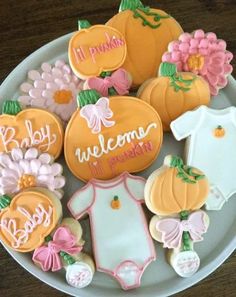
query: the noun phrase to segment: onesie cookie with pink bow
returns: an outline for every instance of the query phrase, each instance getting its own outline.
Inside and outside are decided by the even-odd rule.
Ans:
[[[163,247],[168,249],[167,257],[168,261],[179,276],[184,277],[189,277],[196,273],[200,265],[200,259],[198,255],[194,250],[194,244],[203,240],[203,234],[206,233],[209,225],[209,218],[207,213],[199,209],[205,204],[209,191],[209,185],[208,181],[203,173],[197,169],[189,166],[184,165],[183,161],[178,157],[169,155],[165,158],[163,166],[152,173],[149,177],[145,186],[145,201],[147,206],[155,215],[151,220],[149,227],[152,237],[158,242],[163,243]]]

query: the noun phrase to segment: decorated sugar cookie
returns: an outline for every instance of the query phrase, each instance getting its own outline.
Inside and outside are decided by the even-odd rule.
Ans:
[[[10,153],[0,153],[0,195],[13,195],[19,192],[28,188],[37,187],[41,187],[46,188],[53,192],[58,198],[62,198],[63,194],[62,188],[64,187],[65,183],[65,178],[66,177],[62,176],[63,168],[61,164],[53,162],[53,158],[50,154],[46,153],[41,153],[35,148],[30,148],[26,150],[19,148],[13,148]]]
[[[126,46],[126,42],[122,34],[117,30],[108,26],[104,25],[99,25],[91,26],[88,21],[79,21],[79,31],[74,34],[70,40],[68,52],[70,65],[74,72],[77,76],[83,79],[99,76],[102,72],[111,71],[115,70],[121,67],[126,57],[127,50]]]
[[[152,173],[145,186],[145,201],[147,206],[153,213],[157,214],[152,219],[149,227],[152,237],[159,242],[163,243],[163,247],[169,249],[168,260],[178,275],[185,277],[190,277],[197,271],[200,265],[200,258],[194,250],[194,243],[198,242],[203,240],[203,234],[206,233],[209,225],[209,219],[206,213],[199,209],[206,201],[209,190],[208,182],[203,173],[196,169],[189,166],[185,166],[180,158],[173,156],[167,156],[164,161],[164,165],[160,168]]]
[[[68,284],[74,287],[78,288],[82,288],[87,286],[91,283],[95,269],[93,261],[89,256],[81,252],[82,251],[84,242],[82,238],[82,229],[80,224],[75,220],[71,218],[64,218],[60,226],[56,228],[51,236],[47,236],[45,239],[45,243],[34,251],[32,259],[36,265],[38,265],[44,272],[50,271],[55,272],[61,270],[63,267],[66,271],[66,275],[65,277]]]
[[[44,242],[44,238],[49,235],[56,226],[62,215],[62,207],[60,202],[52,192],[42,188],[34,188],[18,193],[12,200],[10,196],[4,195],[0,197],[0,205],[1,209],[0,216],[0,238],[2,242],[14,250],[23,253],[32,251],[38,247]]]
[[[155,77],[160,64],[163,53],[166,51],[169,42],[178,38],[181,33],[183,32],[179,24],[168,14],[161,10],[145,7],[140,0],[122,0],[118,14],[111,18],[106,24],[120,31],[126,40],[128,53],[122,68],[129,72],[132,78],[134,87],[139,86],[148,79]]]
[[[211,186],[210,192],[206,204],[206,208],[209,210],[220,210],[223,206],[236,191],[234,175],[236,163],[236,155],[235,151],[236,141],[236,107],[231,107],[224,109],[216,110],[203,106],[195,110],[184,114],[171,123],[171,128],[174,135],[177,140],[187,139],[185,154],[186,163],[191,166],[195,166],[202,169],[209,179]]]
[[[89,89],[93,89],[103,96],[114,95],[124,95],[128,94],[132,83],[132,79],[128,72],[121,68],[112,72],[104,72],[99,76],[101,77],[93,77],[89,78],[85,81],[83,86],[84,90]]]
[[[116,96],[110,98],[102,97],[94,90],[88,90],[79,93],[79,103],[80,107],[73,115],[66,129],[64,148],[66,162],[73,174],[80,179],[84,180],[88,180],[94,177],[101,179],[109,179],[118,175],[124,171],[137,172],[147,168],[156,158],[160,150],[163,135],[161,121],[155,110],[149,105],[134,97]]]
[[[149,233],[144,213],[141,205],[144,201],[144,189],[145,181],[142,177],[133,176],[125,172],[113,179],[105,181],[94,179],[90,180],[85,186],[74,194],[68,203],[68,207],[75,219],[80,220],[86,213],[89,214],[96,265],[97,270],[108,274],[116,279],[124,290],[135,288],[140,286],[141,277],[148,265],[156,258],[154,246]]]
[[[50,112],[42,109],[36,109],[32,108],[21,110],[21,107],[17,101],[5,101],[3,105],[3,112],[0,116],[0,152],[10,152],[14,148],[29,149],[27,148],[35,147],[43,153],[47,153],[51,155],[55,158],[59,157],[62,147],[64,134],[62,125],[60,119]]]
[[[193,109],[202,105],[208,105],[210,101],[210,91],[208,83],[201,77],[188,72],[177,72],[176,66],[177,65],[165,62],[161,64],[159,72],[159,77],[156,78],[144,83],[139,90],[137,96],[154,107],[161,117],[164,131],[169,131],[171,122],[185,112]]]
[[[209,83],[211,95],[217,95],[220,89],[224,88],[227,84],[228,80],[227,79],[228,75],[232,73],[233,68],[230,64],[233,58],[233,54],[226,49],[226,43],[224,40],[218,39],[215,33],[206,33],[202,30],[197,30],[192,33],[184,33],[176,40],[170,43],[168,47],[168,51],[162,56],[162,61],[165,62],[175,63],[177,67],[178,71],[189,71],[201,76]]]
[[[28,80],[22,84],[21,83],[20,89],[22,94],[17,100],[25,107],[42,108],[52,112],[59,116],[63,122],[67,122],[77,107],[76,100],[77,93],[81,90],[83,86],[83,82],[74,75],[69,65],[62,60],[57,60],[54,64],[50,64],[46,62],[42,64],[40,70],[30,70],[28,73]]]

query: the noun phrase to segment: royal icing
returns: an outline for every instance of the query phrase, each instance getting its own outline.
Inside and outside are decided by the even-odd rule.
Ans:
[[[45,110],[37,109],[27,109],[20,111],[16,116],[12,115],[4,114],[0,115],[0,152],[10,152],[14,148],[19,148],[26,149],[32,147],[36,147],[42,152],[46,152],[57,158],[60,154],[62,148],[63,138],[63,129],[61,123],[58,118],[51,113]]]
[[[180,25],[170,16],[163,11],[147,7],[144,6],[140,1],[126,0],[122,0],[119,13],[110,19],[106,24],[120,31],[124,35],[127,45],[128,54],[122,66],[131,76],[133,81],[133,86],[139,86],[145,81],[156,76],[157,69],[158,69],[161,62],[161,58],[169,43],[173,40],[179,37],[182,32]]]
[[[48,271],[50,270],[54,272],[59,270],[63,267],[60,259],[60,255],[68,254],[69,255],[73,255],[77,254],[82,250],[82,246],[76,246],[77,239],[71,232],[68,227],[59,227],[55,232],[52,238],[48,241],[47,245],[43,245],[35,250],[32,258],[35,263],[39,264],[43,271]]]
[[[17,99],[23,106],[30,107],[36,107],[46,109],[56,114],[61,118],[63,122],[67,122],[70,118],[72,114],[77,108],[76,99],[77,93],[82,90],[83,86],[82,81],[75,76],[72,72],[70,66],[66,64],[64,60],[57,60],[54,64],[50,64],[46,62],[42,64],[40,70],[30,70],[28,73],[28,81],[21,84],[20,89],[23,94]]]
[[[146,220],[142,209],[143,195],[145,180],[139,177],[132,176],[127,173],[124,173],[113,180],[104,181],[93,179],[84,187],[74,194],[68,203],[68,207],[75,218],[80,219],[85,213],[89,214],[97,270],[104,272],[116,278],[121,285],[123,289],[131,289],[139,286],[141,277],[145,269],[155,258],[155,250],[147,228]],[[118,196],[122,206],[115,211],[111,206],[111,201],[116,194]],[[113,244],[115,240],[116,244]]]
[[[129,97],[120,97],[102,98],[98,95],[96,104],[83,105],[83,100],[80,100],[80,108],[72,117],[66,129],[64,149],[65,149],[65,158],[70,169],[74,175],[83,180],[88,180],[94,177],[102,179],[109,179],[125,171],[135,172],[143,170],[153,162],[158,154],[161,146],[163,133],[160,119],[157,113],[147,104],[135,98]],[[89,90],[84,92],[93,92],[95,91]],[[145,110],[145,117],[142,116]],[[83,92],[79,95],[82,96]]]
[[[62,212],[62,207],[58,199],[54,198],[51,193],[44,190],[39,190],[40,188],[27,191],[17,194],[12,200],[9,207],[4,209],[0,213],[0,238],[4,244],[19,252],[28,252],[32,251],[43,243],[44,239],[55,227],[59,219]]]
[[[47,188],[55,194],[58,198],[62,198],[63,194],[62,188],[64,187],[65,183],[65,177],[62,176],[63,168],[61,164],[57,163],[53,163],[53,159],[52,156],[46,153],[41,153],[35,148],[30,148],[26,151],[19,148],[13,148],[10,153],[0,153],[0,194],[2,195],[6,194],[10,195],[15,194],[19,192],[28,188],[37,187],[43,187]]]
[[[206,33],[202,30],[197,30],[191,34],[187,33],[181,34],[178,40],[171,42],[168,47],[168,51],[162,56],[162,61],[165,62],[175,63],[179,71],[189,71],[201,76],[209,83],[210,89],[212,95],[217,95],[219,90],[227,85],[227,78],[234,68],[229,64],[233,58],[233,54],[226,50],[226,41],[218,39],[215,33]]]
[[[98,76],[104,71],[112,71],[118,69],[123,63],[126,57],[126,44],[125,40],[123,36],[119,31],[108,26],[102,25],[91,26],[88,22],[82,21],[79,22],[80,30],[73,35],[69,43],[69,49],[68,51],[70,64],[74,72],[78,77],[85,78],[91,77]]]
[[[232,177],[235,171],[236,161],[234,148],[236,145],[236,140],[235,136],[236,130],[236,107],[231,107],[220,110],[216,110],[202,106],[196,110],[186,113],[171,123],[171,128],[174,135],[177,140],[188,139],[185,153],[186,163],[197,168],[201,168],[209,179],[211,186],[211,190],[208,198],[206,202],[206,206],[208,210],[220,210],[226,201],[236,192],[236,188],[234,180]],[[223,127],[225,131],[217,131],[217,138],[215,134],[215,128],[219,126]]]
[[[80,289],[85,287],[89,285],[91,282],[93,278],[93,275],[94,273],[92,269],[87,263],[83,262],[79,261],[81,262],[76,262],[73,264],[66,267],[66,280],[68,284],[76,288],[78,288]]]
[[[164,131],[169,131],[171,122],[187,111],[198,107],[201,105],[208,105],[210,101],[210,91],[208,83],[201,77],[189,72],[177,72],[176,65],[166,62],[161,64],[159,71],[159,76],[150,80],[142,84],[136,96],[151,105],[158,113],[162,121]]]
[[[84,89],[94,89],[98,91],[102,96],[115,95],[125,95],[129,93],[129,90],[131,86],[132,80],[126,70],[120,68],[109,75],[108,74],[107,76],[105,72],[105,77],[92,77],[87,79],[84,84]]]

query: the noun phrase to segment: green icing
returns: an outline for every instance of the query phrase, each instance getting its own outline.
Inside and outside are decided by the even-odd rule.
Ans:
[[[3,114],[16,115],[22,110],[19,102],[17,101],[8,100],[3,103],[2,112]]]
[[[118,199],[120,198],[116,195],[117,196],[114,196],[113,200],[116,201],[120,200]]]
[[[7,195],[3,195],[1,196],[0,197],[0,210],[7,208],[10,204],[11,202],[11,197],[10,197]]]
[[[92,26],[91,25],[87,20],[79,20],[78,23],[78,28],[79,30],[86,29]]]
[[[71,265],[75,263],[76,261],[73,257],[68,254],[68,253],[62,251],[61,250],[60,255],[64,260],[67,264],[67,265]]]
[[[193,168],[189,166],[184,165],[183,160],[180,158],[176,156],[172,156],[171,162],[170,165],[171,168],[177,168],[178,171],[177,176],[177,177],[182,179],[182,181],[191,184],[196,184],[197,182],[198,181],[205,178],[205,175],[201,175],[195,172],[193,172]]]
[[[131,10],[133,11],[137,9],[137,8],[144,7],[144,6],[140,0],[122,0],[119,8],[119,12],[127,10]]]
[[[110,71],[106,71],[108,72],[101,72],[100,77],[103,78],[110,76],[111,76],[112,72]]]
[[[191,249],[191,240],[190,235],[188,231],[183,231],[182,241],[183,243],[183,250],[186,251],[190,251]],[[181,221],[186,220],[187,220],[189,215],[188,211],[182,211],[180,214],[180,219]]]
[[[101,95],[95,90],[83,90],[85,91],[81,91],[77,96],[77,103],[80,108],[84,107],[86,105],[91,104],[95,104],[101,97]]]
[[[185,80],[182,76],[177,74],[177,68],[175,64],[164,62],[165,63],[161,63],[160,70],[160,75],[165,77],[169,77],[170,79],[170,84],[174,89],[177,92],[181,90],[181,91],[186,92],[190,90],[191,89],[191,85],[194,81],[196,78],[194,75],[192,79]],[[184,86],[179,85],[179,83],[182,83]]]
[[[44,239],[46,243],[47,243],[53,240],[52,236],[48,235],[48,236],[44,238],[46,239]]]

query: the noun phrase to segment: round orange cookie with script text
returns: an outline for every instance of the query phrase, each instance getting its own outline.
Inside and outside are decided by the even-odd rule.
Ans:
[[[101,97],[96,91],[90,90],[80,92],[79,99],[80,107],[73,115],[66,129],[64,148],[66,161],[73,174],[80,179],[87,181],[94,177],[103,180],[110,179],[118,175],[124,171],[133,172],[139,172],[151,165],[159,153],[161,147],[163,135],[162,126],[160,118],[156,111],[150,106],[134,97],[116,96],[109,98]]]

